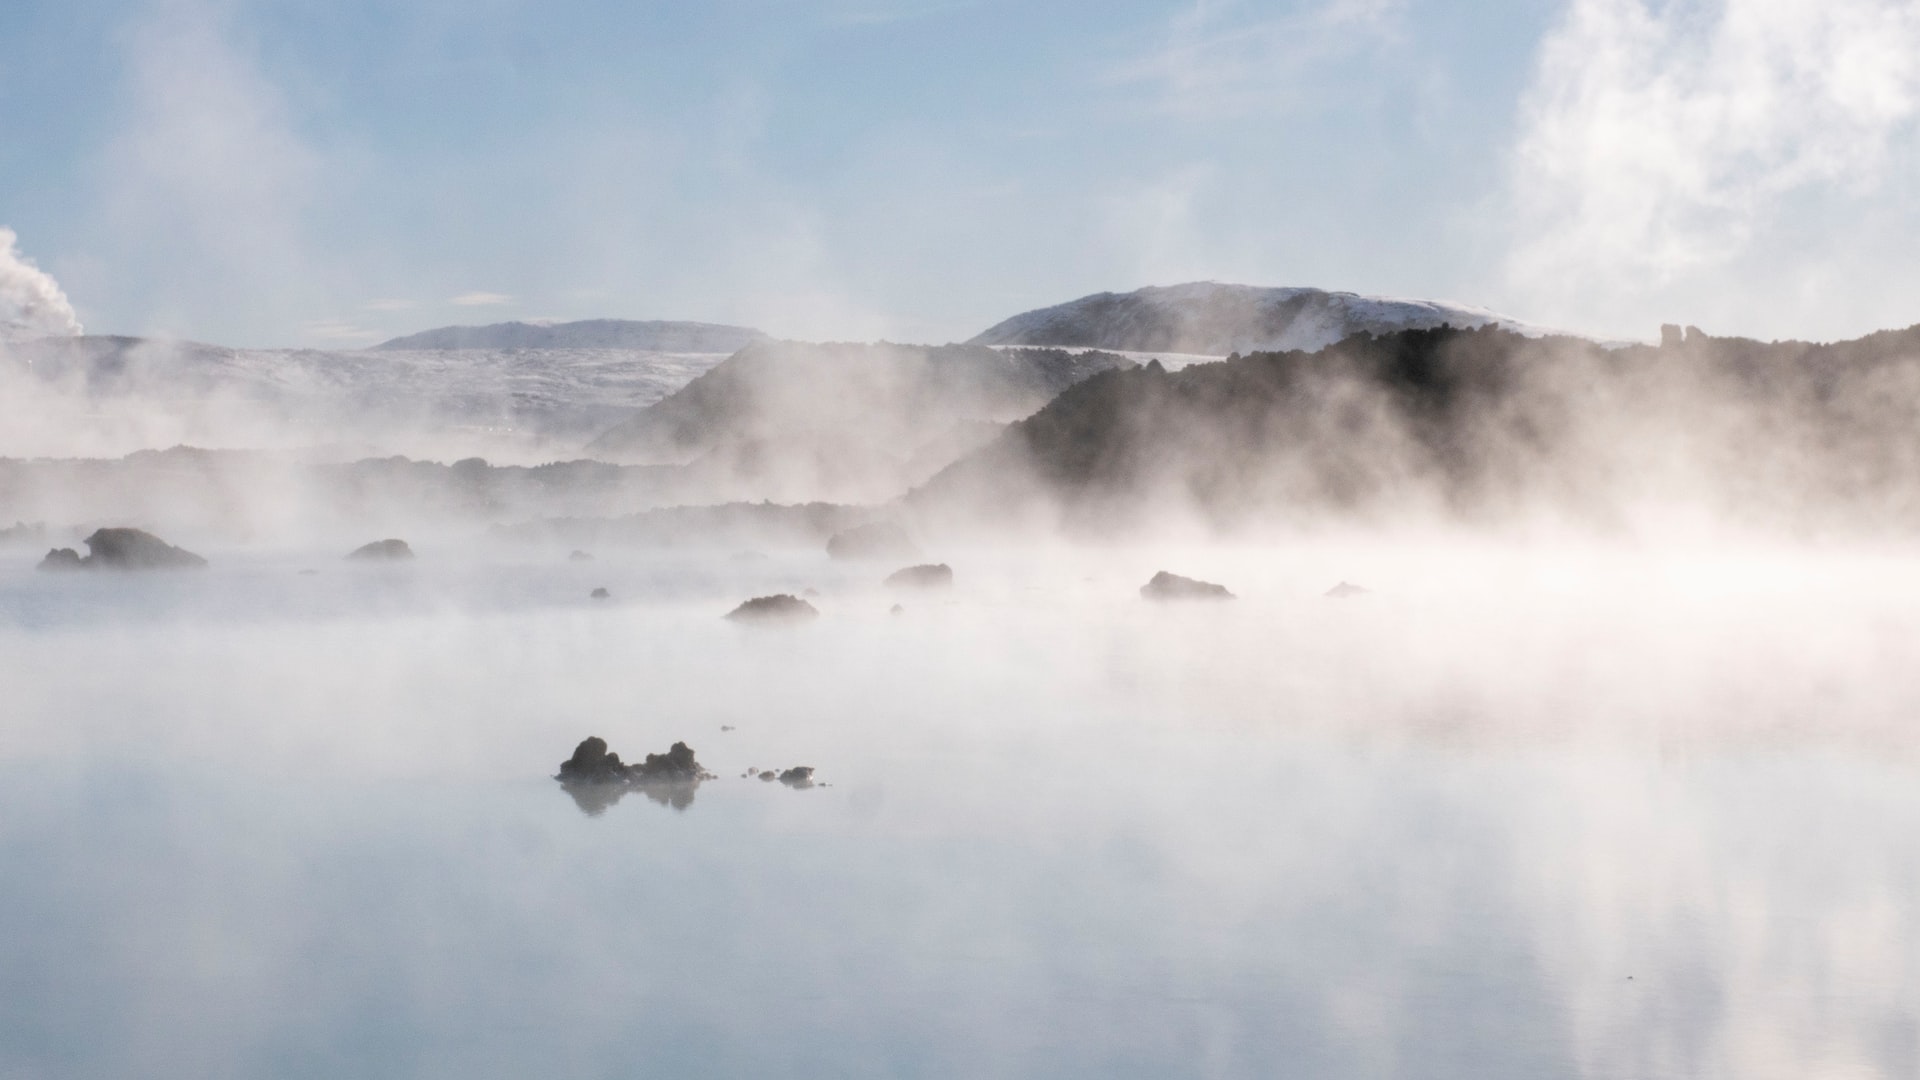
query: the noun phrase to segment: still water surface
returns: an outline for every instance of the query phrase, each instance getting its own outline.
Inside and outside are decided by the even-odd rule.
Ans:
[[[594,564],[446,555],[404,570],[349,570],[336,557],[220,553],[205,575],[37,576],[24,552],[0,564],[0,1077],[1797,1077],[1914,1077],[1920,1069],[1920,576],[1896,557],[1583,555],[1379,547],[1271,552],[958,553],[951,593],[890,595],[871,584],[882,573],[817,558],[605,554]],[[685,739],[718,777],[679,811],[634,794],[590,817],[549,778],[578,740],[596,733],[630,760]],[[717,618],[746,594],[810,586],[824,615],[805,627],[747,630]],[[1241,600],[1167,609],[1134,592],[1162,566],[1229,583]],[[741,772],[811,764],[827,786],[799,792]],[[1342,577],[1376,590],[1353,602],[1319,598]]]

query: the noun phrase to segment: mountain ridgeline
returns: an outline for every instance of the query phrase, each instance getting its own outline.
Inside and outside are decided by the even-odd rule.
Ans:
[[[1920,327],[1832,345],[1670,335],[1665,345],[1610,349],[1575,337],[1532,338],[1497,328],[1444,328],[1352,337],[1320,352],[1258,353],[1169,373],[1156,365],[1089,378],[913,492],[906,502],[924,521],[981,527],[1058,526],[1084,533],[1175,522],[1218,531],[1331,524],[1465,524],[1498,526],[1550,520],[1605,532],[1702,520],[1791,532],[1920,529]]]
[[[1273,288],[1206,282],[1143,288],[1126,294],[1102,293],[1011,317],[975,337],[971,343],[997,346],[1086,347],[1112,350],[1225,356],[1234,352],[1318,350],[1359,333],[1388,333],[1401,330],[1497,325],[1533,336],[1543,336],[1546,331],[1487,310],[1436,301],[1376,297],[1308,288]]]
[[[766,337],[760,331],[744,327],[681,321],[645,321],[597,319],[562,323],[511,322],[481,326],[447,326],[392,339],[374,347],[381,350],[613,349],[679,353],[731,353]]]

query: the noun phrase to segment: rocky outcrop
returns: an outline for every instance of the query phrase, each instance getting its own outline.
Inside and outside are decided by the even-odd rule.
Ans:
[[[589,595],[590,599],[597,600],[603,600],[610,599],[611,595],[608,589],[601,587],[597,587],[591,591]]]
[[[784,621],[817,618],[818,612],[809,602],[789,594],[777,594],[746,600],[725,617],[731,620],[742,621]]]
[[[69,548],[57,548],[49,551],[36,568],[43,571],[59,571],[84,569],[86,565],[85,561],[76,550]]]
[[[953,572],[947,564],[924,564],[901,569],[888,576],[883,583],[886,587],[903,588],[931,588],[950,587],[953,583]]]
[[[1223,586],[1160,571],[1140,590],[1142,597],[1151,600],[1179,600],[1202,599],[1210,600],[1233,599],[1233,594]]]
[[[751,767],[746,775],[755,776],[763,782],[778,782],[795,789],[807,789],[816,786],[812,778],[816,769],[809,766],[796,766],[783,770],[758,770]]]
[[[1329,590],[1323,595],[1327,598],[1344,599],[1366,595],[1371,591],[1366,588],[1343,581]]]
[[[85,539],[90,554],[83,558],[73,549],[60,548],[50,551],[38,567],[44,570],[91,569],[151,570],[160,569],[200,569],[209,565],[203,557],[174,546],[142,530],[130,528],[102,528]]]
[[[572,551],[568,557],[569,562],[590,562],[594,560],[594,556],[590,553],[586,551],[577,549]]]
[[[675,742],[666,754],[648,754],[643,762],[627,764],[598,736],[583,740],[555,777],[575,799],[582,811],[595,816],[618,801],[627,791],[638,790],[654,801],[682,810],[692,803],[698,784],[714,777],[698,763],[694,751],[683,742]]]
[[[400,539],[389,538],[369,543],[355,550],[346,556],[348,560],[373,562],[386,561],[402,561],[414,559],[414,554],[407,542]]]
[[[843,531],[830,538],[827,545],[827,552],[832,559],[849,560],[910,558],[919,553],[917,547],[903,529],[890,522],[875,522]]]

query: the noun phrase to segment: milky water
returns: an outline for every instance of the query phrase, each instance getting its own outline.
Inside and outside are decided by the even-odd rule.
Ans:
[[[1046,1076],[1877,1077],[1920,1071],[1920,566],[1897,554],[1535,552],[1522,549],[1326,545],[1274,550],[945,552],[959,579],[951,592],[893,594],[874,584],[889,567],[848,567],[811,554],[679,554],[423,551],[412,568],[349,568],[332,553],[212,552],[208,573],[36,575],[26,552],[0,562],[0,1077]],[[578,740],[595,733],[630,760],[683,739],[717,775],[680,811],[636,793],[590,816],[550,778]],[[748,594],[812,587],[823,616],[808,625],[746,629],[718,617]],[[1229,584],[1238,601],[1168,607],[1142,602],[1137,586],[1162,567]],[[826,786],[797,791],[741,772],[811,764]],[[1353,601],[1319,596],[1343,577],[1375,590]]]

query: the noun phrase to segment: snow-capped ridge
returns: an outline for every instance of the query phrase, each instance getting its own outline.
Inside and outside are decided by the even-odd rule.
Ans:
[[[1191,354],[1213,356],[1263,351],[1316,351],[1359,332],[1382,334],[1449,324],[1462,329],[1497,326],[1531,337],[1552,336],[1556,331],[1475,306],[1430,300],[1375,296],[1305,287],[1261,287],[1207,281],[1143,288],[1130,293],[1098,293],[1055,306],[1022,313],[993,326],[971,340],[974,344],[1096,348],[1132,353]]]
[[[685,321],[594,319],[571,322],[517,321],[481,326],[446,326],[396,338],[373,347],[378,350],[533,349],[621,349],[684,353],[732,353],[766,337],[761,331],[746,327]]]

